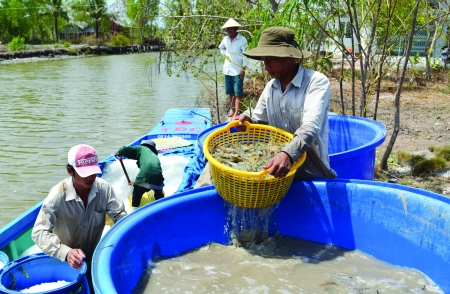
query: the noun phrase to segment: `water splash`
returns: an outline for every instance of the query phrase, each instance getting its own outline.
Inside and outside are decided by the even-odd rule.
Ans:
[[[237,247],[243,247],[248,249],[262,243],[269,238],[273,230],[273,224],[275,224],[273,217],[274,212],[278,205],[279,204],[265,208],[258,208],[252,209],[239,207],[229,203],[225,203],[226,215],[225,234],[228,235],[229,240],[228,244]]]

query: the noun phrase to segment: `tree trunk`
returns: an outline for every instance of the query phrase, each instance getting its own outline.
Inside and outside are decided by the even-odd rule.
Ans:
[[[95,30],[97,42],[98,44],[99,34],[99,20],[100,19],[96,18],[96,23]]]
[[[272,8],[272,12],[275,13],[276,13],[276,12],[278,9],[279,4],[275,1],[277,0],[269,0],[270,3]]]
[[[55,39],[57,44],[59,40],[58,33],[58,22],[57,18],[59,17],[55,16],[54,17],[55,33]]]
[[[416,0],[416,3],[414,8],[411,29],[408,40],[408,44],[402,70],[397,86],[394,105],[395,109],[394,127],[392,135],[388,145],[384,154],[381,160],[381,170],[388,170],[388,165],[387,161],[392,151],[397,136],[399,131],[400,121],[400,97],[403,83],[407,69],[410,54],[412,46],[413,39],[415,31],[418,11],[420,0]]]

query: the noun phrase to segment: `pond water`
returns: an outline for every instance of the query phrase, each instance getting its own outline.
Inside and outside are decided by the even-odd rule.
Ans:
[[[155,66],[148,65],[149,61],[158,57],[158,53],[144,53],[124,55],[88,57],[81,58],[10,64],[0,64],[0,104],[2,108],[0,118],[0,228],[45,198],[52,187],[67,176],[65,168],[67,161],[67,153],[72,146],[83,143],[93,146],[96,150],[100,159],[107,157],[120,147],[130,143],[150,130],[162,117],[165,111],[170,108],[195,107],[195,101],[203,87],[197,79],[157,74]]]
[[[284,237],[268,238],[260,244],[253,244],[248,248],[221,245],[216,243],[212,243],[189,253],[169,259],[150,262],[148,267],[141,280],[141,285],[133,293],[286,293],[443,293],[428,277],[418,271],[406,268],[397,267],[378,260],[358,250],[348,250],[335,246],[320,244],[299,239]]]

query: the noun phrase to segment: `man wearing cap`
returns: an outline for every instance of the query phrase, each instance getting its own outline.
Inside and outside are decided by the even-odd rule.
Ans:
[[[133,184],[132,203],[131,211],[134,211],[140,204],[143,194],[153,190],[155,201],[164,197],[163,191],[164,183],[164,179],[156,145],[153,140],[142,140],[139,146],[124,146],[116,152],[116,156],[124,156],[130,159],[137,160],[136,164],[138,165],[139,171]]]
[[[243,53],[247,48],[247,39],[238,33],[238,28],[242,26],[236,21],[230,18],[221,28],[226,31],[228,35],[224,37],[219,46],[220,51],[223,56],[225,56],[225,61],[223,67],[223,72],[225,76],[225,91],[226,95],[229,95],[230,106],[230,110],[228,114],[229,118],[239,115],[239,111],[243,94],[243,82],[244,80],[246,67],[248,63],[243,57]]]
[[[32,239],[45,254],[69,263],[71,267],[78,269],[83,266],[83,260],[87,262],[88,268],[87,274],[90,284],[90,264],[95,249],[102,235],[105,225],[106,213],[115,222],[127,215],[123,201],[115,195],[114,191],[107,181],[96,176],[102,173],[98,163],[98,158],[94,149],[88,145],[76,145],[69,150],[68,157],[67,171],[70,176],[53,187],[45,199],[35,222],[32,232]]]
[[[251,116],[247,113],[241,114],[239,118],[240,123],[246,120],[256,123],[267,124],[284,130],[294,134],[294,139],[263,167],[268,168],[270,174],[276,177],[282,177],[286,175],[295,161],[306,152],[306,159],[302,166],[298,169],[296,175],[296,179],[317,178],[334,178],[337,174],[330,168],[328,152],[328,111],[330,103],[330,87],[328,77],[316,71],[303,68],[300,62],[311,56],[311,52],[300,50],[295,40],[295,35],[292,30],[282,27],[270,27],[263,31],[256,48],[244,52],[244,55],[250,58],[263,61],[265,70],[274,78],[266,85]]]

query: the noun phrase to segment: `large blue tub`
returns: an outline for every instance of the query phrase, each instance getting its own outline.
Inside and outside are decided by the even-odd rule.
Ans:
[[[293,237],[360,250],[379,259],[395,265],[418,269],[431,278],[446,293],[450,293],[450,282],[448,270],[450,269],[450,203],[449,198],[430,192],[398,185],[370,181],[344,180],[294,182],[288,193],[275,210],[271,224],[270,235],[278,230],[284,236]],[[94,254],[93,263],[93,282],[96,293],[130,293],[138,282],[149,260],[156,256],[170,257],[204,245],[212,241],[227,245],[228,239],[226,226],[226,207],[223,200],[211,186],[175,195],[147,205],[115,224],[100,242]]]
[[[376,148],[383,143],[386,137],[386,127],[382,124],[376,121],[369,119],[360,117],[339,115],[335,113],[329,113],[329,136],[328,149],[331,167],[335,170],[339,178],[348,179],[374,180],[374,173],[376,152]],[[201,133],[197,139],[200,150],[202,150],[203,142],[210,133],[227,124],[223,123],[208,129]]]
[[[386,135],[386,129],[384,125],[376,121],[370,119],[352,116],[346,116],[330,113],[329,116],[329,136],[328,149],[331,167],[335,170],[339,178],[352,179],[373,180],[374,174],[376,152],[376,148],[384,142]]]

